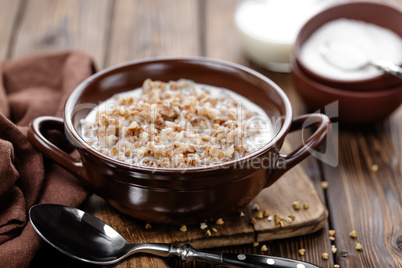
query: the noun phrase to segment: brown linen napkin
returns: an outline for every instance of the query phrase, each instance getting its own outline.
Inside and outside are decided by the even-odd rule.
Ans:
[[[87,198],[87,193],[78,180],[70,174],[43,157],[29,142],[27,138],[27,126],[34,118],[44,115],[52,115],[61,117],[65,100],[73,89],[82,81],[93,73],[95,68],[90,57],[82,52],[75,51],[49,55],[36,56],[20,60],[3,63],[0,68],[0,208],[0,267],[27,267],[40,246],[41,240],[29,222],[28,211],[31,206],[37,203],[54,203],[72,206],[78,206]],[[60,147],[67,147],[60,133],[49,134],[57,142],[63,143]]]

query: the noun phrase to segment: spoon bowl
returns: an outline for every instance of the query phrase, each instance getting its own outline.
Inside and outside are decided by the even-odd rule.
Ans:
[[[71,257],[84,261],[97,264],[112,264],[117,262],[125,256],[130,249],[128,242],[118,233],[112,228],[97,218],[80,210],[59,205],[46,204],[33,206],[30,210],[30,220],[36,232],[48,243],[58,250]]]
[[[41,204],[31,207],[29,212],[30,220],[35,230],[45,241],[58,250],[71,257],[89,263],[101,265],[107,265],[114,264],[135,253],[145,253],[163,257],[177,256],[186,261],[196,260],[239,267],[268,267],[284,268],[286,267],[315,268],[319,267],[309,263],[288,259],[268,256],[245,254],[217,253],[198,251],[194,249],[189,245],[185,245],[178,247],[171,244],[152,243],[132,244],[127,242],[121,235],[108,225],[99,219],[79,209],[53,204]]]

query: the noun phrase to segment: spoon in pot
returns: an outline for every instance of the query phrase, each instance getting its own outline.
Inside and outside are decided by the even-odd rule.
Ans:
[[[348,71],[355,71],[360,70],[368,66],[373,66],[382,71],[393,75],[401,79],[402,79],[402,68],[392,63],[387,61],[377,60],[370,60],[369,56],[361,49],[358,46],[337,40],[329,42],[325,42],[320,48],[320,53],[323,58],[331,65],[343,70]]]
[[[319,267],[309,263],[300,261],[282,258],[268,256],[245,254],[217,253],[198,251],[194,249],[189,245],[185,245],[178,247],[171,244],[146,243],[140,244],[130,244],[118,233],[112,228],[99,219],[79,209],[53,204],[40,204],[32,207],[29,212],[31,223],[38,234],[47,242],[52,246],[63,253],[73,258],[89,263],[101,265],[107,265],[114,264],[135,253],[145,253],[163,257],[177,256],[186,261],[190,261],[195,260],[226,265],[234,267],[267,267],[286,268],[290,267],[299,268],[315,268]]]

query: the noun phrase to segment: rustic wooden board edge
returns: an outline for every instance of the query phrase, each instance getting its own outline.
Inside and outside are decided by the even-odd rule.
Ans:
[[[273,240],[289,238],[298,236],[311,234],[320,230],[325,227],[328,217],[328,210],[324,208],[324,210],[320,217],[314,220],[300,224],[289,225],[279,229],[270,229],[263,231],[256,231],[256,241],[259,242],[269,241]]]
[[[328,210],[324,209],[320,217],[314,220],[300,224],[289,225],[279,229],[272,229],[263,231],[259,231],[254,229],[254,232],[246,233],[244,234],[209,237],[184,241],[177,242],[177,245],[190,244],[194,247],[198,249],[203,249],[210,248],[211,241],[213,241],[214,247],[219,247],[236,246],[250,244],[254,242],[262,242],[295,237],[314,233],[324,228],[328,218]]]
[[[201,249],[207,249],[217,247],[236,246],[248,244],[255,242],[255,231],[250,233],[236,235],[220,236],[212,237],[208,237],[200,239],[188,240],[189,241],[178,242],[178,245],[189,244],[191,244],[194,248]],[[211,241],[213,241],[214,245],[214,247],[210,247]]]

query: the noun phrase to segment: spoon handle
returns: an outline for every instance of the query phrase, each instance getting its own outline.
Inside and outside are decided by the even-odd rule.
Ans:
[[[264,267],[287,268],[291,267],[298,268],[319,268],[319,266],[314,265],[310,263],[305,262],[291,259],[269,256],[264,255],[244,254],[222,253],[222,263],[231,265],[237,267],[246,267],[250,268],[255,267]]]
[[[198,251],[194,249],[189,245],[184,245],[181,247],[170,247],[171,254],[181,257],[182,260],[190,261],[195,260],[213,263],[217,263],[231,266],[232,267],[236,267],[255,268],[259,267],[286,268],[292,267],[297,268],[318,268],[320,267],[309,263],[296,260],[289,259],[269,256],[249,254],[218,253]]]
[[[387,73],[391,74],[401,79],[402,79],[402,68],[394,64],[388,62],[378,61],[373,61],[370,63],[379,69],[382,70]]]

